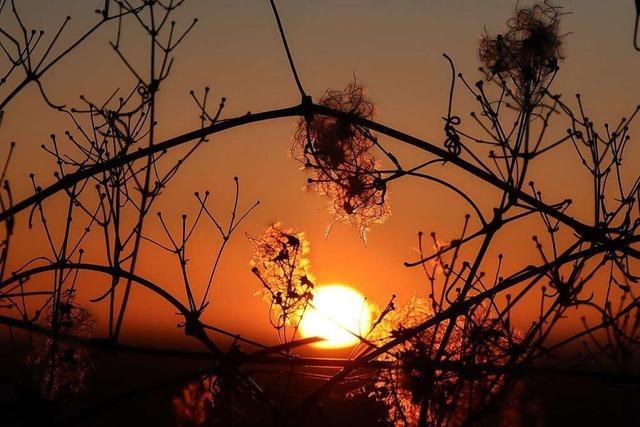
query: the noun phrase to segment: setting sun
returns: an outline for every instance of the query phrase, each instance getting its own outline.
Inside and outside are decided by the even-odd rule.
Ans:
[[[305,337],[319,336],[326,339],[315,344],[316,347],[325,348],[340,348],[352,346],[358,343],[360,339],[355,335],[362,335],[367,333],[371,323],[371,314],[369,306],[362,294],[347,286],[334,284],[317,287],[314,292],[313,302],[304,315],[300,324],[301,334]]]

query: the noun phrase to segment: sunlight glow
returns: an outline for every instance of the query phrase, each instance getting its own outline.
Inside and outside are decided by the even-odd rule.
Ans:
[[[300,324],[300,331],[303,337],[311,337],[318,336],[326,339],[313,345],[319,348],[341,348],[355,345],[360,342],[359,338],[353,334],[366,335],[371,325],[371,312],[368,304],[363,296],[354,289],[344,285],[332,284],[317,287],[314,291],[314,299],[304,314]]]

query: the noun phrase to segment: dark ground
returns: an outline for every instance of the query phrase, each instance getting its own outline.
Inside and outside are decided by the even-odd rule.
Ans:
[[[147,426],[160,427],[176,425],[171,399],[180,393],[183,384],[175,383],[147,390],[148,386],[181,377],[206,365],[201,361],[196,363],[185,360],[110,353],[95,357],[93,373],[90,377],[85,394],[69,407],[68,414],[73,414],[73,418],[65,418],[59,425],[70,425],[104,427]],[[580,379],[564,376],[547,376],[537,375],[526,378],[524,390],[510,403],[512,412],[516,412],[519,426],[640,426],[640,385],[606,380]],[[55,418],[50,410],[31,401],[27,403],[17,395],[17,381],[23,374],[23,357],[8,344],[3,346],[0,355],[0,426],[36,425],[41,426],[51,425]],[[305,425],[314,426],[383,426],[384,409],[371,400],[363,398],[351,399],[331,396],[321,402],[320,409],[312,414]],[[271,424],[269,414],[250,406],[248,411],[256,412],[237,424],[247,426],[267,426]],[[497,419],[483,425],[498,425]],[[30,418],[30,424],[19,421]]]

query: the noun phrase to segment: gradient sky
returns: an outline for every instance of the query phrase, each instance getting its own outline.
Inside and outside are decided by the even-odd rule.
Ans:
[[[419,269],[405,269],[401,261],[415,259],[416,232],[437,231],[442,241],[456,237],[467,208],[459,199],[431,184],[406,180],[391,186],[392,219],[370,231],[366,247],[354,229],[339,224],[324,241],[325,227],[332,222],[323,197],[303,191],[306,176],[288,154],[296,119],[285,119],[246,126],[215,135],[174,181],[156,206],[177,227],[180,213],[195,211],[194,191],[212,190],[219,213],[226,213],[232,201],[233,176],[239,176],[242,188],[241,203],[246,206],[259,199],[261,204],[235,236],[224,259],[205,320],[252,337],[276,339],[267,322],[267,305],[253,294],[261,288],[249,270],[251,248],[244,234],[259,235],[263,227],[274,222],[306,231],[312,247],[312,268],[320,283],[343,283],[353,286],[381,306],[396,292],[401,302],[424,290],[426,283]],[[440,145],[451,72],[441,55],[444,51],[454,59],[457,69],[472,81],[479,79],[477,52],[478,40],[484,29],[493,34],[501,31],[514,8],[514,1],[498,0],[301,1],[281,0],[278,4],[298,69],[306,90],[317,100],[327,88],[342,88],[356,75],[376,104],[378,121]],[[250,0],[204,1],[188,1],[175,18],[184,27],[196,16],[200,22],[177,52],[173,75],[159,93],[161,140],[198,127],[197,113],[187,91],[211,86],[214,97],[227,97],[226,117],[293,105],[299,101],[268,1]],[[634,8],[632,0],[611,2],[578,0],[558,3],[571,12],[562,22],[564,59],[554,89],[573,103],[573,94],[581,92],[594,121],[615,121],[634,109],[640,93],[640,54],[632,49]],[[47,110],[33,88],[22,93],[7,109],[0,133],[0,144],[15,141],[19,144],[10,173],[17,199],[29,194],[28,173],[35,171],[41,184],[52,182],[53,162],[39,147],[52,132],[60,134],[71,125],[64,115]],[[102,31],[52,70],[43,81],[52,99],[72,106],[83,93],[97,102],[118,87],[133,83],[107,43],[114,27]],[[580,203],[588,203],[588,182],[571,150],[562,150],[531,172],[550,201],[568,196],[577,201],[572,215],[588,220]],[[17,1],[28,26],[51,31],[69,14],[74,18],[63,41],[69,41],[96,19],[92,12],[102,1],[49,1]],[[136,288],[126,324],[128,336],[178,336],[173,309]],[[151,249],[141,260],[139,273],[178,293],[181,288],[174,259],[157,257]],[[499,237],[499,245],[508,256],[507,266],[521,266],[532,253],[530,223]],[[193,277],[202,279],[220,240],[201,234],[190,249]],[[45,247],[38,226],[16,241],[15,266]],[[444,176],[455,180],[480,199],[482,207],[491,207],[493,193],[458,172],[444,172]],[[132,26],[125,26],[125,51],[140,65],[147,45]],[[454,110],[468,124],[473,101],[459,85]],[[98,277],[84,276],[88,286],[80,297],[94,297],[105,290]],[[387,147],[408,159],[419,159],[419,153],[391,142]],[[632,144],[625,161],[633,166],[640,158],[640,150]],[[105,320],[105,304],[94,309],[99,322]],[[157,220],[148,221],[149,233],[159,235]],[[560,132],[568,123],[561,120]]]

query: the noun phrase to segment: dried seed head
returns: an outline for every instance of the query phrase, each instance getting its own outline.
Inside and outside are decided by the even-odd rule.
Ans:
[[[90,355],[86,348],[74,343],[46,336],[37,338],[32,352],[29,356],[27,362],[33,379],[39,386],[43,397],[48,400],[64,400],[78,394],[84,389],[87,376],[92,367]],[[56,327],[59,334],[82,338],[90,338],[93,334],[95,323],[89,311],[70,299],[60,303],[54,319],[53,310],[49,309],[45,318],[46,323],[49,328]]]
[[[182,390],[180,394],[172,399],[172,403],[178,426],[200,426],[205,424],[211,417],[211,413],[215,403],[215,396],[219,393],[219,388],[215,376],[209,376],[201,381],[195,381],[187,384]]]
[[[481,39],[479,49],[479,56],[487,79],[497,78],[502,81],[510,82],[513,97],[521,106],[526,102],[533,105],[558,69],[558,61],[563,58],[561,54],[561,36],[559,30],[561,14],[559,8],[545,2],[528,8],[517,9],[514,16],[507,23],[508,29],[504,34],[493,37],[485,34]]]
[[[329,208],[336,220],[349,223],[357,227],[363,238],[371,225],[382,222],[389,216],[389,210],[386,195],[386,188],[376,167],[376,160],[373,152],[374,140],[368,131],[352,121],[353,118],[362,119],[371,119],[374,113],[374,106],[367,98],[362,87],[354,81],[343,90],[328,91],[318,102],[322,105],[346,114],[342,117],[318,115],[300,121],[294,136],[293,157],[301,162],[311,175],[308,181],[308,187],[330,198]]]
[[[421,407],[426,403],[427,425],[441,425],[445,419],[447,425],[461,425],[464,421],[466,414],[481,407],[500,389],[503,383],[501,374],[474,370],[476,366],[504,364],[510,356],[510,350],[520,340],[514,332],[504,327],[504,323],[481,307],[474,308],[469,315],[456,320],[451,334],[445,343],[444,338],[448,323],[444,322],[418,333],[411,333],[412,328],[434,316],[429,299],[415,298],[405,306],[388,314],[370,336],[376,341],[383,343],[406,334],[407,338],[381,359],[392,362],[391,367],[382,369],[377,375],[372,395],[387,407],[389,421],[394,425],[407,427],[418,425]],[[443,361],[452,365],[449,369]]]
[[[291,229],[283,229],[278,223],[266,228],[259,238],[249,238],[254,247],[254,254],[251,260],[252,272],[261,280],[263,287],[261,292],[266,301],[271,304],[271,323],[279,332],[287,326],[297,325],[308,302],[312,299],[313,277],[310,272],[309,251],[309,243],[302,232],[297,232]]]

